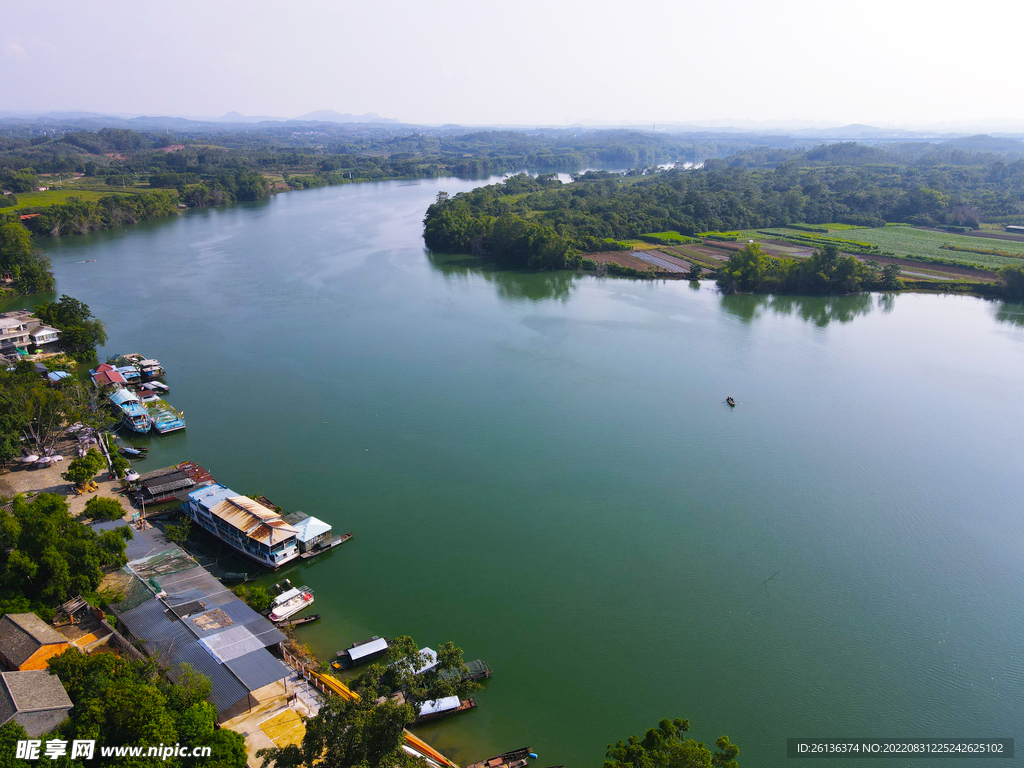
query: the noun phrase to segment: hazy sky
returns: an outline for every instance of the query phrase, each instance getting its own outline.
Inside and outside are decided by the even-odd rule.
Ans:
[[[1020,99],[1024,5],[1018,0],[961,3],[894,0],[742,0],[707,2],[688,0],[408,0],[263,2],[259,0],[41,2],[4,0],[0,19],[0,110],[81,110],[158,115],[220,116],[228,111],[290,117],[322,108],[354,113],[373,112],[407,122],[448,123],[562,124],[589,119],[604,121],[804,120],[921,126],[945,121],[984,124],[1002,119],[1024,127],[1024,99]]]

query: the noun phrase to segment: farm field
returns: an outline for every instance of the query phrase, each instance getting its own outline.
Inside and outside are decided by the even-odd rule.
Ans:
[[[1024,258],[1024,242],[991,238],[982,238],[904,226],[887,226],[876,228],[863,228],[835,230],[829,228],[829,237],[856,241],[878,246],[882,252],[887,252],[899,258],[914,256],[947,260],[970,266],[994,269],[1009,265],[1021,265]],[[979,250],[1001,250],[1015,255],[1010,257],[997,255],[945,249],[940,246],[948,245]],[[780,238],[809,234],[800,230],[778,228],[763,231],[770,232]],[[740,237],[758,240],[764,238],[764,234],[751,230],[742,232]]]
[[[69,198],[74,197],[86,201],[95,201],[112,193],[80,189],[60,189],[41,192],[19,193],[15,195],[18,201],[15,206],[1,209],[3,211],[16,211],[21,209],[46,207],[67,202]]]

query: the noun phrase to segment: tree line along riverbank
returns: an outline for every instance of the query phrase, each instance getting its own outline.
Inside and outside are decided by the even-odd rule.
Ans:
[[[550,175],[533,178],[525,174],[451,197],[442,192],[428,209],[423,223],[426,246],[441,253],[472,253],[513,267],[540,269],[596,269],[636,277],[693,277],[708,269],[725,289],[846,294],[860,290],[956,290],[1020,300],[1024,260],[1024,242],[982,218],[1024,220],[1024,206],[1014,197],[1024,190],[1024,164],[996,178],[979,166],[970,173],[952,174],[948,193],[924,188],[920,171],[912,167],[834,166],[783,167],[752,171],[709,160],[702,169],[674,168],[635,176],[598,172],[577,175],[569,185]]]

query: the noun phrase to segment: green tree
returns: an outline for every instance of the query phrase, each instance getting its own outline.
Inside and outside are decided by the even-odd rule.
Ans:
[[[247,589],[244,585],[239,585],[235,590],[236,594],[240,597],[254,610],[261,613],[269,610],[273,604],[274,598],[266,588],[260,585],[255,585]]]
[[[86,503],[84,509],[86,515],[97,520],[115,520],[120,519],[125,515],[125,510],[118,501],[109,497],[96,496],[89,499]]]
[[[82,487],[96,476],[99,471],[105,466],[105,460],[96,448],[91,448],[84,457],[72,460],[68,465],[66,471],[61,474],[62,478],[78,487]]]
[[[1006,266],[1000,269],[999,274],[1003,297],[1011,301],[1018,302],[1024,302],[1024,268],[1016,266]]]
[[[355,702],[346,701],[339,697],[331,697],[320,709],[317,715],[307,720],[305,736],[301,744],[261,750],[256,755],[262,759],[263,768],[267,768],[272,764],[277,768],[313,768],[318,765],[359,768],[425,768],[425,760],[413,757],[404,751],[404,729],[415,721],[415,713],[411,704],[400,704],[391,698],[379,702],[365,697]]]
[[[106,343],[107,337],[103,323],[94,317],[88,305],[67,295],[62,295],[58,301],[37,306],[34,311],[37,317],[61,331],[61,344],[64,350],[79,359],[87,359],[93,355],[97,346]]]
[[[114,455],[111,461],[111,468],[119,479],[123,479],[131,466],[129,461],[125,457],[118,455]]]
[[[177,544],[182,545],[187,541],[191,531],[191,522],[188,518],[184,518],[178,524],[168,524],[165,528],[165,533],[168,539]]]
[[[40,494],[30,502],[20,495],[14,498],[11,512],[0,512],[0,601],[24,597],[33,603],[53,607],[74,596],[95,591],[103,577],[104,569],[121,567],[126,563],[125,544],[133,537],[130,528],[124,526],[99,534],[73,517],[64,498],[54,494]]]
[[[424,762],[409,755],[401,748],[404,742],[403,730],[417,720],[414,703],[454,695],[464,695],[478,687],[475,683],[459,679],[465,668],[462,650],[449,642],[438,648],[438,665],[431,671],[415,674],[425,664],[412,637],[402,636],[395,639],[380,663],[370,665],[348,685],[362,697],[357,702],[347,702],[338,697],[331,698],[315,717],[308,719],[306,736],[302,744],[278,749],[260,750],[266,768],[272,761],[277,768],[310,768],[321,765],[379,768],[423,766]],[[396,690],[404,691],[406,703],[400,703],[389,695]],[[448,679],[441,672],[449,673]]]
[[[642,736],[631,736],[625,742],[620,741],[608,747],[603,768],[738,768],[737,757],[739,749],[729,741],[727,736],[720,737],[716,743],[717,750],[713,753],[703,744],[685,736],[690,727],[689,720],[676,719],[672,721],[666,718],[661,720],[656,728],[651,728]]]
[[[15,281],[15,288],[21,293],[37,293],[52,290],[54,283],[49,260],[33,246],[30,233],[20,222],[11,222],[0,225],[0,272],[10,272]]]
[[[217,710],[208,700],[211,690],[209,680],[187,665],[178,668],[175,683],[162,681],[154,660],[131,661],[108,654],[84,655],[72,649],[50,660],[50,670],[59,677],[74,705],[69,719],[57,728],[57,735],[67,739],[95,739],[107,746],[147,746],[179,743],[190,746],[212,746],[211,758],[200,762],[220,768],[245,768],[244,738],[238,733],[215,730]],[[143,758],[127,761],[123,758],[104,758],[97,754],[92,764],[105,768],[117,765],[182,767],[193,764],[191,760],[152,758]]]
[[[0,755],[2,755],[2,765],[6,768],[31,768],[35,764],[15,757],[17,753],[17,742],[29,739],[27,732],[17,721],[11,720],[0,727]]]
[[[462,650],[449,641],[439,647],[437,651],[437,664],[427,671],[418,672],[426,663],[427,659],[422,655],[416,642],[410,636],[404,635],[395,638],[380,663],[370,664],[353,682],[355,688],[374,698],[390,695],[394,691],[404,691],[408,699],[414,702],[421,702],[456,695],[463,698],[480,687],[477,683],[463,679],[463,674],[467,671]]]

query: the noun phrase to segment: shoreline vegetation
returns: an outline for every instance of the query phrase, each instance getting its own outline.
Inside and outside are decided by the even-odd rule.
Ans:
[[[701,169],[673,167],[632,176],[594,171],[574,175],[572,184],[564,184],[553,175],[520,175],[452,197],[441,191],[424,218],[424,243],[434,252],[488,257],[505,266],[530,269],[579,269],[638,278],[715,278],[724,291],[827,294],[903,290],[966,292],[1018,301],[1024,300],[1024,245],[1015,234],[1002,231],[1001,222],[1024,221],[1024,162],[982,164],[939,175],[932,168],[926,181],[941,188],[924,188],[922,171],[909,161],[900,166],[814,164],[814,157],[829,159],[858,145],[835,145],[808,152],[772,169],[753,171],[733,166],[737,158],[707,161]]]
[[[204,128],[178,133],[104,127],[96,132],[73,124],[52,129],[17,123],[0,126],[0,262],[4,294],[22,294],[53,290],[48,261],[19,228],[39,237],[92,232],[171,216],[182,210],[264,199],[280,192],[367,181],[508,173],[528,167],[542,176],[520,175],[450,198],[443,193],[427,211],[423,238],[432,251],[490,257],[505,265],[533,269],[578,269],[633,278],[716,278],[725,290],[842,292],[876,290],[948,291],[1023,300],[1024,241],[999,226],[1024,220],[1024,150],[994,149],[979,141],[869,145],[849,141],[802,149],[795,138],[655,133],[621,130],[565,131],[466,131],[462,129],[312,124],[308,131],[270,127],[248,130]],[[830,281],[781,275],[792,261],[834,257],[828,246],[866,266],[841,263],[855,279]],[[738,270],[751,270],[749,255],[735,254],[754,242],[769,261],[770,280],[735,279]],[[573,173],[573,184],[562,184],[555,171],[574,171],[591,165],[627,167],[630,171]],[[779,146],[756,146],[756,140],[776,142]]]

